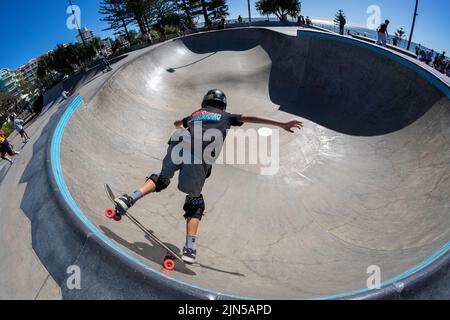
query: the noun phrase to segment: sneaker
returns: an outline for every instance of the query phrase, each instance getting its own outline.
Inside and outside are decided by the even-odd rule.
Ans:
[[[190,264],[191,264],[195,263],[196,259],[196,255],[197,251],[193,249],[184,247],[183,250],[182,260],[187,263]]]
[[[8,160],[11,166],[12,164],[13,166],[14,160]]]
[[[126,195],[123,195],[114,199],[114,201],[116,204],[116,210],[120,215],[124,215],[134,204],[134,203],[133,199],[129,196],[125,194]]]
[[[20,155],[20,152],[18,151],[13,151],[16,153],[13,155]]]

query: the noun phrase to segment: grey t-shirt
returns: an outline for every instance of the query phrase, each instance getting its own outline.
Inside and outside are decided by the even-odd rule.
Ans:
[[[13,124],[14,128],[18,131],[22,131],[23,130],[23,126],[24,120],[19,119],[15,119]]]

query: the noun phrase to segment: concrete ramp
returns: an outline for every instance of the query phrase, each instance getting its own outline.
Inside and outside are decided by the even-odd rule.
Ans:
[[[374,293],[366,290],[368,266],[380,267],[383,288],[405,280],[448,256],[450,233],[450,108],[448,85],[413,63],[382,49],[351,43],[345,38],[308,33],[295,37],[267,29],[251,28],[199,34],[168,42],[123,66],[91,102],[77,109],[66,127],[61,146],[61,162],[65,182],[76,204],[92,224],[110,240],[114,252],[130,258],[130,265],[140,264],[169,283],[210,293],[214,296],[280,299],[335,298]],[[199,251],[198,259],[205,267],[179,267],[169,274],[161,269],[162,250],[151,242],[128,220],[116,223],[105,218],[102,213],[110,204],[103,190],[103,183],[111,184],[117,193],[129,192],[142,184],[146,176],[159,172],[174,122],[197,109],[206,90],[220,87],[229,97],[229,111],[233,113],[254,114],[282,120],[299,119],[304,121],[304,130],[294,134],[280,132],[279,168],[274,175],[261,175],[262,165],[217,164],[204,189],[207,208],[198,239]],[[144,198],[133,210],[133,214],[165,242],[180,251],[184,243],[185,223],[181,214],[185,196],[178,191],[176,177],[165,192]],[[245,125],[243,129],[260,128],[254,125]],[[246,149],[255,148],[247,142]]]

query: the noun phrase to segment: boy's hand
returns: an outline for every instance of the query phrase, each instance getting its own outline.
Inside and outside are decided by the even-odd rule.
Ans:
[[[290,121],[282,124],[284,125],[280,126],[287,131],[293,133],[294,133],[294,130],[292,129],[296,128],[300,130],[303,128],[303,122],[296,120],[292,120],[294,121]]]

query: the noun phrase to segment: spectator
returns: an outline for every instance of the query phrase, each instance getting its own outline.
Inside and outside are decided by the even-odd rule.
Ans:
[[[310,19],[308,15],[306,18],[306,24],[307,26],[311,26],[312,25],[312,21]]]
[[[339,24],[340,34],[343,35],[344,35],[345,28],[346,22],[346,21],[345,17],[341,14],[339,17]]]
[[[243,21],[243,19],[239,14],[238,18],[238,22],[240,25]]]
[[[439,69],[439,67],[441,63],[441,57],[440,55],[436,55],[434,58],[432,66],[436,69]]]
[[[439,55],[442,62],[444,62],[446,58],[446,52],[444,51]]]
[[[21,136],[22,140],[23,143],[26,144],[30,138],[29,137],[24,128],[24,120],[17,118],[16,114],[14,113],[12,113],[9,118],[11,123],[12,123],[14,128],[18,133]]]
[[[434,50],[430,50],[432,51],[427,51],[425,58],[425,63],[429,65],[431,65],[431,64],[433,60],[434,54]]]
[[[183,20],[181,20],[179,26],[179,31],[181,36],[184,36],[187,30],[187,29]]]
[[[421,50],[421,44],[419,44],[419,45],[415,47],[415,53],[417,58],[419,58]]]
[[[206,30],[208,31],[213,29],[213,25],[211,20],[208,20],[206,24]]]
[[[221,30],[225,29],[225,22],[226,22],[224,17],[222,17],[219,22],[218,27],[219,30]]]
[[[70,94],[70,92],[66,91],[63,89],[61,89],[61,95],[63,99],[63,100],[67,100],[69,98]]]
[[[159,27],[160,38],[159,41],[162,42],[166,40],[166,34],[165,27],[161,24]]]
[[[113,70],[108,60],[107,59],[107,53],[106,49],[104,45],[102,45],[100,50],[99,51],[99,58],[102,64],[105,68],[104,67],[103,73],[106,69],[106,71],[111,71]]]
[[[393,44],[394,46],[398,46],[398,44],[399,38],[396,36],[394,36],[393,40]]]
[[[385,47],[387,46],[387,42],[389,38],[388,29],[388,28],[390,21],[388,20],[384,20],[386,21],[377,28],[378,35],[378,39],[377,43],[378,45],[382,45]]]
[[[10,157],[20,154],[20,152],[15,151],[13,147],[9,142],[6,137],[5,133],[1,130],[0,131],[0,147],[1,159],[8,161],[11,165],[12,165],[14,161]]]
[[[306,23],[305,19],[303,15],[299,15],[298,18],[298,26],[302,26],[303,27]]]

